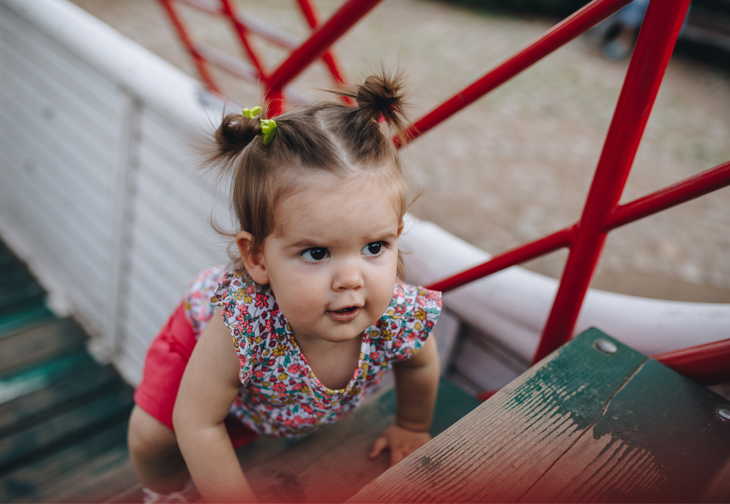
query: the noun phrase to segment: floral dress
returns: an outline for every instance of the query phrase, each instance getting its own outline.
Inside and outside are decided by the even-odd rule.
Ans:
[[[268,287],[258,285],[243,271],[231,271],[219,268],[212,268],[201,273],[193,282],[185,299],[186,316],[197,339],[217,309],[221,309],[226,323],[231,332],[240,363],[239,375],[242,387],[230,411],[247,426],[258,433],[281,437],[292,437],[309,433],[321,427],[338,421],[360,404],[368,390],[378,382],[393,363],[408,359],[420,349],[436,323],[441,311],[441,293],[397,281],[389,307],[379,320],[364,331],[358,365],[351,380],[344,389],[334,390],[323,386],[311,370],[299,348],[287,321]]]

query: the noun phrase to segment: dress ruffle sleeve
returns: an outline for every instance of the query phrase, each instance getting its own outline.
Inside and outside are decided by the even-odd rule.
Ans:
[[[240,363],[239,378],[242,384],[248,383],[251,377],[255,356],[253,341],[254,335],[254,323],[252,315],[249,311],[250,299],[255,295],[256,285],[246,274],[236,271],[225,271],[220,278],[220,283],[210,300],[213,305],[220,307],[225,323],[231,334]]]
[[[409,285],[398,281],[396,285],[393,299],[385,315],[381,320],[384,325],[381,333],[389,340],[390,360],[396,362],[407,360],[418,352],[429,336],[440,315],[442,307],[441,293],[437,291],[431,291],[419,286]]]

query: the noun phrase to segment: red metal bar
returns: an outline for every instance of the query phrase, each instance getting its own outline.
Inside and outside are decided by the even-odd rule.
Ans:
[[[233,6],[229,0],[220,0],[223,12],[232,24],[241,43],[249,59],[258,72],[260,80],[265,83],[267,80],[267,76],[262,64],[257,53],[248,37],[247,28],[239,20],[236,14]]]
[[[238,77],[253,82],[257,82],[260,76],[259,72],[251,65],[237,58],[231,56],[213,47],[203,44],[199,44],[197,48],[198,53],[209,63]]]
[[[282,91],[285,85],[325,52],[327,48],[346,32],[382,0],[348,0],[298,48],[270,75],[269,85],[266,92],[269,116],[274,117],[283,111],[283,100]]]
[[[605,223],[609,214],[614,211],[621,195],[653,104],[687,10],[689,0],[652,0],[647,11],[634,51],[594,177],[552,309],[542,335],[533,363],[538,361],[570,339],[583,301],[606,238]]]
[[[683,375],[705,385],[711,385],[730,381],[730,338],[720,341],[655,355],[652,358]]]
[[[203,81],[210,90],[220,94],[220,90],[211,75],[208,69],[206,60],[201,56],[189,37],[176,11],[172,5],[170,0],[159,0],[161,4],[167,13],[178,35],[192,57],[198,71]]]
[[[730,185],[730,161],[724,163],[687,179],[626,204],[618,206],[609,216],[604,226],[606,231],[619,227],[698,197],[713,191]]]
[[[555,50],[580,35],[630,2],[632,0],[595,0],[553,27],[527,47],[501,64],[472,84],[414,123],[407,131],[403,143],[408,143],[412,141],[513,77]],[[401,143],[395,138],[396,146]]]
[[[494,257],[482,264],[430,285],[426,288],[444,292],[457,288],[465,284],[510,267],[530,260],[570,245],[576,226],[574,225],[544,237],[521,246],[517,248]]]
[[[323,54],[322,58],[336,82],[343,85],[346,85],[346,79],[344,75],[340,70],[340,66],[331,50],[329,50]],[[296,0],[310,27],[313,30],[317,28],[319,24],[319,17],[312,4],[307,0]],[[347,103],[351,103],[351,100],[345,96]]]
[[[268,25],[251,17],[236,12],[235,16],[238,23],[242,24],[247,30],[274,44],[286,49],[292,50],[296,49],[299,45],[296,40]],[[211,0],[176,0],[208,14],[221,16],[224,15],[222,7],[217,1]]]

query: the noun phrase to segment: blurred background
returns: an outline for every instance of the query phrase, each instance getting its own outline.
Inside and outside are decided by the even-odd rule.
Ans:
[[[411,209],[416,216],[433,222],[493,255],[573,223],[579,216],[628,65],[630,45],[624,54],[609,51],[608,43],[620,36],[620,26],[610,20],[551,55],[406,148],[403,156],[414,195],[421,194]],[[586,3],[580,0],[462,0],[456,1],[388,0],[379,5],[334,46],[347,75],[355,82],[381,62],[408,70],[413,119],[418,118],[533,40],[564,16]],[[624,203],[730,159],[730,2],[723,0],[695,0],[657,99],[623,197]],[[725,189],[611,232],[592,286],[614,292],[681,301],[730,302],[730,196]],[[154,0],[72,0],[75,4],[197,79],[196,69],[159,3]],[[292,0],[237,0],[239,12],[256,17],[297,38],[304,38],[310,31]],[[233,31],[225,21],[180,5],[179,9],[195,38],[239,58],[243,57]],[[312,99],[326,97],[316,88],[329,88],[332,82],[322,63],[316,64],[294,82],[295,90]],[[246,106],[261,100],[257,86],[212,69],[228,96]],[[568,253],[559,252],[524,265],[529,269],[558,279]],[[285,58],[287,52],[261,42],[258,47],[269,70]],[[342,3],[337,0],[316,1],[323,20]]]

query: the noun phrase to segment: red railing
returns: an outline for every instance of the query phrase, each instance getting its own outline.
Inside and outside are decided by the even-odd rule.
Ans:
[[[670,58],[690,0],[652,0],[645,17],[580,219],[573,225],[494,257],[485,263],[433,284],[429,288],[448,291],[493,273],[565,247],[570,250],[554,303],[542,334],[533,362],[539,360],[569,340],[572,334],[585,296],[608,234],[611,230],[726,186],[730,185],[730,161],[626,204],[618,205],[662,79]],[[252,65],[221,57],[215,50],[192,42],[172,5],[172,0],[160,0],[193,58],[203,80],[212,91],[218,91],[206,65],[211,62],[243,78],[258,78],[264,85],[271,117],[278,115],[284,108],[283,88],[312,63],[322,57],[336,82],[345,82],[334,57],[327,49],[376,5],[381,0],[347,0],[324,24],[320,24],[308,0],[297,1],[313,33],[304,43],[298,44],[255,21],[235,13],[229,0],[176,0],[230,18]],[[594,0],[544,34],[531,44],[415,122],[406,136],[409,143],[628,4],[631,0]],[[730,338],[719,342],[656,356],[660,361],[690,377],[706,383],[730,380]],[[249,38],[252,33],[292,51],[282,64],[270,73],[265,72]]]

